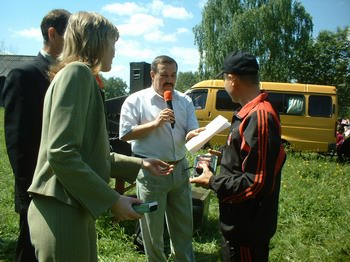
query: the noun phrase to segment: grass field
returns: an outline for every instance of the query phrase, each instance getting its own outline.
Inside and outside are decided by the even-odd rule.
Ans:
[[[306,261],[324,262],[333,261],[350,261],[350,164],[339,164],[333,159],[323,157],[316,154],[289,154],[283,170],[279,214],[279,220],[277,232],[271,242],[270,261]],[[0,261],[12,261],[15,247],[18,229],[18,216],[14,211],[13,197],[14,193],[13,186],[14,180],[7,156],[4,142],[3,123],[4,108],[0,108],[0,242]],[[114,261],[119,262],[145,261],[144,255],[138,253],[132,243],[135,225],[134,221],[125,222],[118,224],[113,222],[106,213],[97,222],[99,261]],[[211,199],[208,217],[199,231],[195,232],[193,239],[196,261],[201,262],[220,261],[220,234],[218,230],[218,204],[214,194],[211,194]],[[189,161],[193,161],[192,156],[188,155]],[[169,252],[168,245],[165,252]]]

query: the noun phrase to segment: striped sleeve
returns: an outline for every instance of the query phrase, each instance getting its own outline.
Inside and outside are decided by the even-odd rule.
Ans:
[[[274,113],[259,107],[241,122],[239,129],[239,135],[241,139],[241,145],[237,157],[239,157],[241,162],[241,169],[223,173],[221,178],[216,179],[220,184],[216,191],[220,199],[224,202],[241,202],[255,197],[269,194],[274,188],[276,176],[281,169],[276,166],[283,166],[278,163],[285,159],[281,150],[281,139],[279,122]]]

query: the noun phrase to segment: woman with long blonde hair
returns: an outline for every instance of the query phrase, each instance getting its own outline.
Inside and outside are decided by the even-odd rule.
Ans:
[[[131,182],[135,180],[140,168],[146,169],[154,175],[166,175],[173,170],[171,166],[157,159],[142,159],[111,153],[106,125],[106,116],[103,92],[98,75],[100,71],[106,72],[110,70],[115,51],[114,46],[119,37],[119,33],[116,27],[104,17],[96,13],[78,12],[70,17],[65,34],[64,48],[57,66],[51,69],[50,74],[52,81],[45,97],[41,145],[33,181],[28,191],[33,199],[29,208],[28,217],[32,243],[35,247],[36,255],[39,261],[97,261],[97,249],[95,225],[96,218],[109,208],[117,220],[139,219],[143,217],[132,209],[132,203],[142,203],[139,199],[119,195],[108,183],[111,176]]]

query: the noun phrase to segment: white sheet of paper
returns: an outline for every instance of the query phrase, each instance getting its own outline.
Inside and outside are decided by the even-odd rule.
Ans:
[[[224,117],[220,115],[213,120],[208,124],[206,125],[205,130],[199,133],[199,135],[194,137],[188,141],[185,145],[188,151],[189,151],[193,154],[195,153],[205,144],[216,134],[220,132],[229,127],[230,127],[230,124],[228,120]]]

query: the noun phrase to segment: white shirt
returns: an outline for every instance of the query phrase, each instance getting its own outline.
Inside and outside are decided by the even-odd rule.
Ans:
[[[41,55],[42,55],[51,63],[49,64],[54,64],[56,63],[56,59],[49,54],[45,51],[42,49],[40,51]]]
[[[347,139],[350,135],[350,130],[348,126],[344,132],[345,139],[346,137]]]
[[[133,153],[137,155],[154,158],[158,158],[165,161],[176,161],[184,158],[186,154],[185,139],[187,133],[192,130],[198,128],[198,122],[195,114],[195,110],[191,98],[181,92],[174,90],[172,103],[175,116],[175,126],[172,130],[170,123],[166,123],[152,131],[147,135],[135,140],[131,140],[131,148]],[[167,105],[163,98],[155,92],[154,88],[150,87],[139,91],[128,96],[122,106],[121,111],[119,131],[119,137],[122,138],[134,128],[139,125],[147,123],[156,119],[160,112],[165,109]]]

